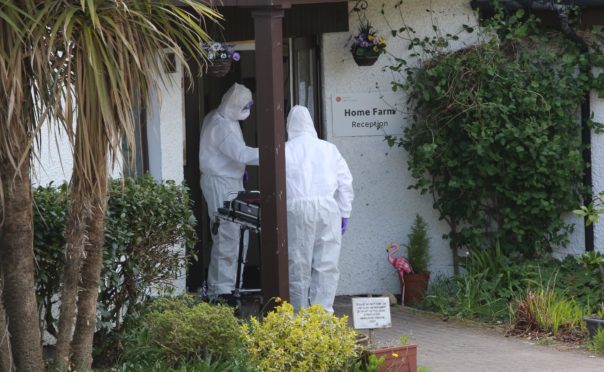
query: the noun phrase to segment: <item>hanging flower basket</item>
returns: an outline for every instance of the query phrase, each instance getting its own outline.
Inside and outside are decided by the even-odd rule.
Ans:
[[[359,29],[357,34],[351,40],[350,50],[354,59],[358,66],[371,66],[376,62],[380,54],[385,53],[387,44],[384,38],[379,36],[367,18],[360,15],[359,18]]]
[[[354,60],[358,66],[370,66],[375,64],[379,57],[379,55],[358,55],[354,53],[353,52],[353,56]]]
[[[232,62],[231,63],[231,59],[219,59],[211,61],[207,68],[207,75],[214,77],[223,77],[230,71]]]
[[[232,45],[218,43],[216,42],[203,44],[203,48],[205,49],[206,55],[208,61],[206,75],[214,77],[223,77],[231,70],[232,61],[240,61],[240,54],[234,50]]]

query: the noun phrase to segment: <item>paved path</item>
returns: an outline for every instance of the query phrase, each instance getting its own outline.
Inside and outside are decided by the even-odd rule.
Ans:
[[[501,330],[479,325],[451,320],[445,322],[436,315],[395,305],[391,307],[392,328],[375,331],[375,340],[378,345],[397,345],[401,335],[409,335],[412,343],[418,344],[418,365],[428,367],[431,372],[452,371],[472,372],[477,371],[554,371],[604,372],[604,357],[597,357],[580,349],[564,350],[558,345],[539,345],[523,339],[504,336]],[[350,297],[337,297],[335,307],[336,314],[351,314],[352,307]]]

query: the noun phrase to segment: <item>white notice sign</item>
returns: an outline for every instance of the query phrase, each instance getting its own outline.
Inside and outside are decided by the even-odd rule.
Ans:
[[[386,297],[372,297],[364,298],[352,298],[353,312],[353,321],[355,329],[363,329],[386,328],[391,327],[390,300]]]
[[[332,96],[332,123],[334,136],[338,137],[349,136],[374,136],[397,135],[403,134],[403,129],[405,121],[405,104],[403,95],[394,93],[383,94],[379,93],[369,93],[339,94],[337,93]]]

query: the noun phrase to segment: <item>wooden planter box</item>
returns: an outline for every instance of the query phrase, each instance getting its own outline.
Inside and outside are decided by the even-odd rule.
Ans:
[[[383,356],[384,357],[384,361],[379,370],[381,372],[417,372],[417,345],[401,345],[398,346],[382,348],[371,351],[378,359]]]

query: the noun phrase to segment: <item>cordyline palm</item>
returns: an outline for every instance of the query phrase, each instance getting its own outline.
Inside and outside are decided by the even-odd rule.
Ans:
[[[165,0],[148,1],[90,0],[86,1],[0,0],[0,294],[0,368],[11,369],[10,345],[16,368],[21,371],[41,371],[43,367],[40,336],[35,295],[31,185],[29,177],[33,141],[42,122],[62,123],[74,146],[74,171],[71,185],[72,197],[69,225],[67,229],[66,268],[62,298],[63,303],[58,355],[59,367],[66,368],[73,353],[73,363],[84,369],[90,369],[92,340],[95,324],[96,302],[101,263],[103,222],[106,193],[108,153],[119,154],[118,145],[123,137],[132,147],[133,127],[132,113],[136,96],[144,99],[161,78],[162,66],[168,51],[184,62],[181,46],[198,64],[203,53],[201,42],[207,39],[200,18],[216,19],[217,15],[208,8],[188,0],[181,1],[191,12],[191,16]],[[76,305],[81,254],[86,249],[80,292]],[[77,322],[72,351],[69,346],[77,313]],[[6,340],[10,332],[11,346]]]
[[[143,107],[150,90],[161,84],[169,52],[186,66],[184,55],[189,55],[198,63],[202,62],[203,50],[202,45],[208,38],[203,28],[204,19],[216,20],[219,15],[206,6],[191,0],[180,1],[188,7],[188,13],[166,0],[96,0],[68,1],[55,1],[46,25],[50,31],[49,44],[53,53],[68,56],[62,68],[62,80],[65,87],[65,107],[76,109],[65,113],[65,130],[73,140],[74,152],[74,165],[70,188],[70,212],[66,233],[67,244],[56,362],[60,368],[68,368],[71,362],[78,369],[90,369],[92,360],[92,344],[96,321],[96,307],[102,261],[103,231],[107,191],[109,157],[119,155],[122,141],[134,149],[134,107]]]
[[[9,371],[15,366],[21,371],[38,371],[43,369],[42,352],[35,293],[32,200],[30,178],[30,164],[33,142],[41,123],[52,118],[53,112],[60,104],[57,81],[53,77],[57,60],[52,60],[36,46],[31,31],[37,27],[49,8],[44,2],[31,0],[14,1],[0,0],[0,294],[0,368]]]

